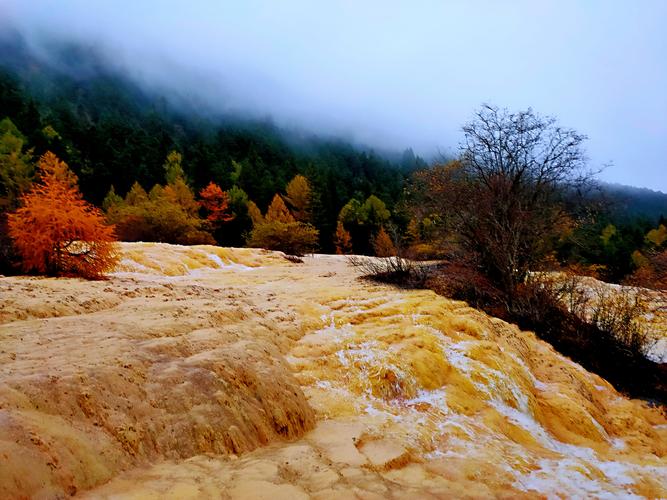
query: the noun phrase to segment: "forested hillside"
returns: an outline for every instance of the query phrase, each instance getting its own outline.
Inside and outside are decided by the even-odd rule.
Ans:
[[[606,196],[614,202],[612,209],[613,214],[616,220],[623,221],[629,221],[637,217],[644,218],[652,222],[661,216],[667,216],[667,194],[662,192],[649,189],[610,183],[602,183],[602,189]]]
[[[226,191],[236,186],[264,212],[276,193],[281,192],[296,174],[304,174],[312,187],[312,222],[320,230],[320,250],[334,251],[332,239],[340,209],[353,198],[362,203],[373,194],[392,210],[400,197],[406,175],[426,164],[409,150],[400,155],[379,154],[344,141],[300,134],[298,138],[272,123],[270,119],[255,121],[232,116],[205,116],[182,100],[177,103],[166,96],[151,94],[105,64],[104,58],[94,51],[77,46],[63,45],[53,50],[47,62],[32,54],[19,38],[2,41],[0,64],[0,120],[8,117],[25,139],[25,148],[35,160],[48,149],[66,162],[78,177],[82,193],[88,201],[100,206],[111,186],[123,197],[136,181],[147,190],[164,182],[164,163],[168,154],[173,150],[182,154],[182,169],[195,193],[212,181]],[[247,214],[239,213],[235,221],[230,223],[220,243],[241,246],[250,227]]]
[[[8,162],[0,188],[0,214],[17,209],[19,196],[35,178],[33,171],[43,154],[50,150],[75,173],[84,200],[104,209],[120,239],[159,241],[174,243],[216,243],[228,246],[254,245],[298,253],[316,249],[322,252],[392,254],[395,244],[418,247],[426,258],[437,256],[442,243],[433,238],[444,219],[438,215],[422,213],[421,202],[403,196],[410,190],[412,174],[428,166],[409,149],[401,153],[378,152],[341,139],[319,137],[303,131],[285,130],[268,119],[259,121],[237,116],[216,114],[196,95],[161,94],[137,84],[102,52],[74,44],[52,44],[47,55],[29,48],[19,36],[6,35],[0,42],[0,147]],[[601,183],[600,188],[607,210],[579,220],[555,246],[555,257],[562,263],[576,262],[602,269],[600,276],[611,281],[620,281],[647,261],[638,251],[650,254],[655,246],[645,235],[662,224],[667,210],[667,194],[648,190]]]

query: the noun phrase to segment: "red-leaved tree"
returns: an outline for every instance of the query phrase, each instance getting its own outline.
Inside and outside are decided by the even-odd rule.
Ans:
[[[221,187],[211,181],[205,188],[200,191],[201,206],[205,209],[207,220],[211,223],[215,225],[233,220],[234,216],[230,211],[228,194],[220,188]]]

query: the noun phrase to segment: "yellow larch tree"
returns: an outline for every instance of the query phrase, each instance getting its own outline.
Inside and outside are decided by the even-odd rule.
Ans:
[[[106,225],[104,217],[100,210],[83,200],[78,188],[76,175],[54,153],[46,152],[38,162],[38,180],[29,191],[22,196],[20,209],[9,215],[8,225],[9,234],[21,258],[24,270],[47,274],[77,276],[92,279],[99,278],[114,267],[118,259],[114,243],[115,239],[113,227]]]

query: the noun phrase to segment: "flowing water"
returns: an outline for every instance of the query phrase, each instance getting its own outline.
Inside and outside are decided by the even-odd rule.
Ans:
[[[667,418],[658,410],[619,395],[607,382],[581,368],[530,333],[428,291],[408,291],[362,282],[341,256],[308,256],[303,264],[291,264],[276,254],[254,250],[123,243],[123,263],[107,283],[87,283],[76,280],[4,279],[0,333],[0,373],[9,389],[0,394],[0,422],[10,438],[0,438],[0,456],[12,451],[12,468],[0,480],[0,492],[16,493],[16,484],[37,493],[64,491],[94,498],[308,498],[595,497],[600,498],[667,497]],[[40,397],[50,394],[48,369],[59,372],[58,387],[80,395],[83,387],[90,395],[39,407]],[[44,469],[41,486],[21,482],[20,473],[56,456],[57,464]],[[111,410],[93,392],[104,384]],[[67,304],[64,294],[73,294],[85,305]],[[104,442],[104,456],[87,449]]]

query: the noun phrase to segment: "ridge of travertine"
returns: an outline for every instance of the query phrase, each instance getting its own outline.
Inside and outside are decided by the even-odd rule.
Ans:
[[[619,395],[609,384],[559,354],[534,335],[428,291],[406,291],[360,281],[342,256],[311,256],[302,264],[292,264],[275,252],[123,242],[120,268],[107,281],[95,282],[68,279],[0,278],[0,497],[49,497],[76,493],[93,498],[357,498],[594,496],[667,497],[667,419],[659,410]]]

